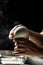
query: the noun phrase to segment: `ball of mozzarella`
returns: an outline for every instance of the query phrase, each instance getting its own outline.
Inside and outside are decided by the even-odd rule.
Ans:
[[[10,39],[19,38],[29,38],[29,31],[25,26],[21,25],[18,25],[14,27],[10,32],[9,37]],[[11,33],[13,33],[14,37],[12,37]]]

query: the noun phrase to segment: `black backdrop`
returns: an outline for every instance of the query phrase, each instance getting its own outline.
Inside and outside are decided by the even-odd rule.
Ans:
[[[33,16],[32,13],[33,15],[32,10],[32,1],[26,2],[28,1],[23,1],[19,0],[21,1],[13,0],[0,0],[0,51],[2,49],[6,50],[4,49],[13,50],[14,45],[11,39],[10,41],[8,37],[9,33],[9,32],[16,24],[21,23],[30,29],[37,32],[41,32],[43,28],[43,23],[42,25],[43,20],[43,16]]]

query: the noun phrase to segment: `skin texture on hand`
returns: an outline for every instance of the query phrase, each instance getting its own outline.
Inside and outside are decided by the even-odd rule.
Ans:
[[[14,40],[16,40],[16,42],[15,46],[17,46],[17,48],[14,48],[14,50],[13,54],[15,55],[19,55],[30,56],[39,56],[39,57],[43,56],[43,48],[41,47],[40,47],[31,41],[26,39],[20,38]],[[17,53],[15,53],[15,50],[19,52]]]
[[[43,57],[43,48],[42,43],[39,44],[38,42],[42,41],[41,42],[43,41],[43,37],[39,34],[36,33],[32,31],[32,33],[30,30],[31,35],[30,33],[31,39],[23,38],[15,38],[14,31],[16,28],[15,26],[10,32],[9,37],[9,38],[13,40],[14,44],[15,45],[13,54],[15,55],[19,55],[30,56],[36,56]],[[35,41],[35,42],[34,43],[34,41]]]

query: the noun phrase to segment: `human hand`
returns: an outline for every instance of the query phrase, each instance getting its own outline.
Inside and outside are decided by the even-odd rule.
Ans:
[[[13,45],[15,45],[14,49],[13,54],[19,56],[19,55],[28,56],[28,57],[31,56],[39,56],[40,52],[39,47],[31,41],[27,39],[23,38],[16,38],[15,41],[17,42]],[[14,40],[13,41],[14,43]]]
[[[13,28],[11,30],[9,34],[9,39],[10,39],[14,40],[12,41],[16,43],[14,43],[15,48],[14,46],[14,51],[18,51],[16,53],[18,53],[18,52],[22,54],[23,52],[23,54],[28,52],[25,51],[29,48],[27,47],[28,45],[26,47],[25,43],[27,42],[24,41],[28,40],[28,36],[29,34],[28,30],[25,26],[19,25],[18,25]],[[26,50],[24,49],[27,48]],[[18,40],[18,41],[17,42],[17,40]],[[21,45],[21,43],[22,43],[22,44]],[[21,48],[22,49],[20,49],[20,48]],[[19,50],[18,50],[18,49],[19,49]]]
[[[13,40],[14,44],[15,45],[13,54],[16,55],[31,55],[31,56],[35,54],[37,55],[38,53],[38,56],[41,52],[40,53],[41,48],[36,44],[31,41],[30,41],[28,37],[29,37],[29,33],[28,29],[24,26],[20,25],[15,26],[13,29],[12,28],[9,34],[9,38]]]
[[[25,39],[25,38],[16,38],[15,40],[12,41],[15,42],[14,44],[15,47],[14,47],[14,51],[13,54],[18,56],[18,55],[23,55],[25,56],[30,54],[33,53],[32,50],[30,49],[31,47],[28,46],[31,46],[31,45],[28,39]],[[16,42],[15,41],[16,41]],[[30,45],[29,44],[30,44]]]

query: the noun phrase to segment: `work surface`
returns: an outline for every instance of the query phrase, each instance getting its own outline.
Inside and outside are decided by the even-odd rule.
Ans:
[[[5,55],[12,55],[12,52],[14,51],[8,50],[0,50],[0,54]]]
[[[0,65],[4,65],[2,64],[7,65],[43,65],[43,58],[37,57],[30,57],[20,56],[16,57],[18,56],[13,56],[12,53],[13,52],[9,50],[8,52],[7,50],[5,51],[1,50],[0,53]]]
[[[8,65],[6,64],[10,65],[8,64],[13,65],[18,65],[25,64],[25,63],[27,59],[27,57],[21,56],[16,56],[12,54],[13,51],[8,50],[10,51],[7,50],[3,51],[5,50],[1,50],[0,53],[0,64],[3,64]]]
[[[3,64],[6,65],[30,65],[28,64]],[[4,65],[2,64],[0,64],[0,65]]]

